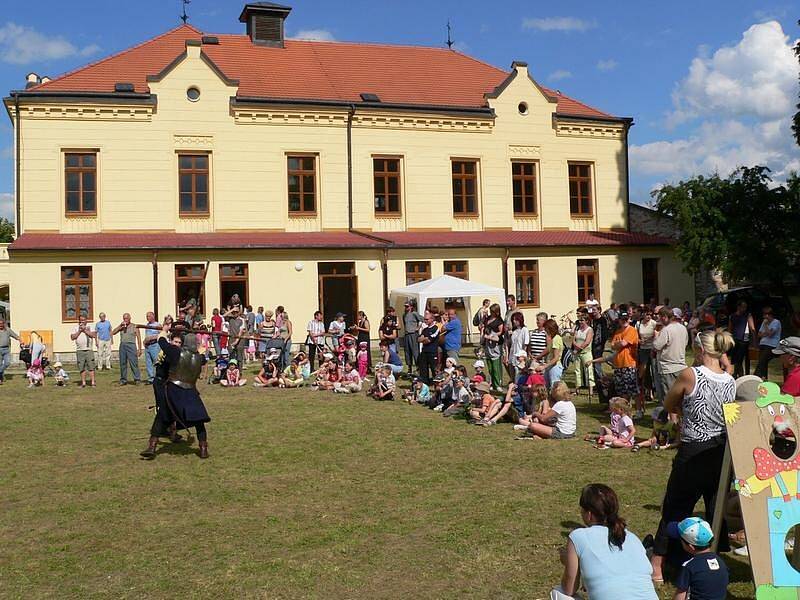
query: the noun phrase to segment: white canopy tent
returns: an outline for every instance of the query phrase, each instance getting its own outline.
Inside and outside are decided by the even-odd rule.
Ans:
[[[419,311],[424,310],[429,299],[463,298],[465,310],[468,318],[464,328],[465,333],[470,329],[472,313],[470,299],[474,297],[487,298],[499,303],[501,307],[505,308],[505,293],[503,289],[447,275],[437,277],[404,287],[391,290],[390,295],[390,302],[392,306],[398,306],[400,298],[406,298],[415,300]]]

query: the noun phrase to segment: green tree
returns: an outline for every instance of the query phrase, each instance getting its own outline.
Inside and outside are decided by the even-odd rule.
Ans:
[[[0,243],[9,243],[13,241],[13,237],[15,232],[15,228],[14,223],[3,217],[0,217]]]
[[[667,185],[652,193],[659,213],[673,217],[680,231],[676,252],[688,273],[695,273],[708,268],[719,269],[728,281],[743,280],[766,281],[781,288],[787,275],[792,272],[800,275],[800,180],[794,173],[784,185],[773,185],[768,167],[740,167],[725,179],[716,174],[710,177],[698,176],[674,185]]]
[[[800,103],[797,104],[798,111],[793,118],[792,130],[793,130],[796,142],[800,145]],[[799,38],[794,48],[795,55],[798,58],[798,62],[800,62],[800,40]],[[798,25],[800,25],[800,20],[798,20]],[[800,98],[800,92],[799,95]]]

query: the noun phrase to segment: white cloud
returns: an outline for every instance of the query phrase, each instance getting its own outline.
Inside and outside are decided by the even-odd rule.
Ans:
[[[596,68],[601,71],[610,71],[614,70],[618,66],[618,62],[612,59],[606,60],[599,60],[596,64]]]
[[[298,31],[291,39],[314,41],[335,41],[335,38],[330,31],[323,29],[308,29]]]
[[[0,216],[12,221],[14,220],[15,207],[14,202],[14,193],[4,192],[6,193],[0,193]]]
[[[551,81],[557,81],[567,79],[572,77],[572,73],[567,70],[559,69],[549,74],[547,78]]]
[[[79,48],[60,35],[52,36],[41,33],[30,27],[23,26],[8,22],[0,28],[0,61],[13,64],[21,65],[45,61],[58,60],[74,56],[87,57],[92,55],[99,51],[100,47],[94,44]]]
[[[763,165],[772,168],[775,179],[782,180],[790,171],[800,169],[800,159],[790,131],[790,118],[796,98],[797,65],[792,50],[793,44],[776,21],[751,26],[736,45],[721,47],[712,53],[708,48],[698,48],[698,56],[692,60],[687,77],[677,84],[672,96],[674,110],[667,117],[667,127],[683,122],[689,131],[680,138],[630,146],[630,156],[633,173],[675,180],[698,174],[718,173],[724,177],[739,166]]]
[[[673,93],[674,110],[669,117],[669,124],[680,123],[695,117],[721,113],[728,116],[753,116],[759,118],[776,118],[785,116],[796,100],[797,64],[792,51],[792,45],[776,20],[751,26],[736,45],[723,47],[710,55],[708,48],[701,48],[699,54],[691,63],[688,76],[678,85]]]
[[[596,27],[596,23],[574,17],[548,17],[544,18],[524,18],[522,24],[523,29],[531,29],[541,31],[555,31],[568,32],[577,31],[582,32]]]

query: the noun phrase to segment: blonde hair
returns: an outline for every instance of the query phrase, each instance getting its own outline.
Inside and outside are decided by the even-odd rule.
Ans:
[[[552,385],[550,392],[550,397],[553,403],[563,400],[568,400],[569,396],[569,388],[565,382],[561,381],[557,381]]]
[[[704,353],[714,358],[719,359],[724,354],[730,351],[734,346],[734,339],[730,332],[720,329],[709,330],[698,332],[694,344],[702,349]]]
[[[629,400],[623,397],[614,397],[610,400],[609,405],[612,410],[617,409],[619,410],[624,414],[630,417],[631,407]]]

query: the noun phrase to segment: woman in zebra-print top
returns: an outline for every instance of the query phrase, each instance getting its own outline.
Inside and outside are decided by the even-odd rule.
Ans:
[[[655,538],[652,561],[654,581],[663,581],[662,565],[671,544],[666,532],[667,524],[691,516],[699,499],[704,498],[707,521],[712,522],[714,502],[719,483],[726,439],[723,404],[735,401],[735,382],[729,371],[730,365],[726,355],[734,346],[734,340],[729,332],[710,330],[698,333],[694,340],[695,365],[682,371],[665,398],[664,405],[669,412],[681,414],[681,443],[673,463],[662,507],[662,517]],[[726,551],[727,532],[724,522],[719,541],[721,551]]]

